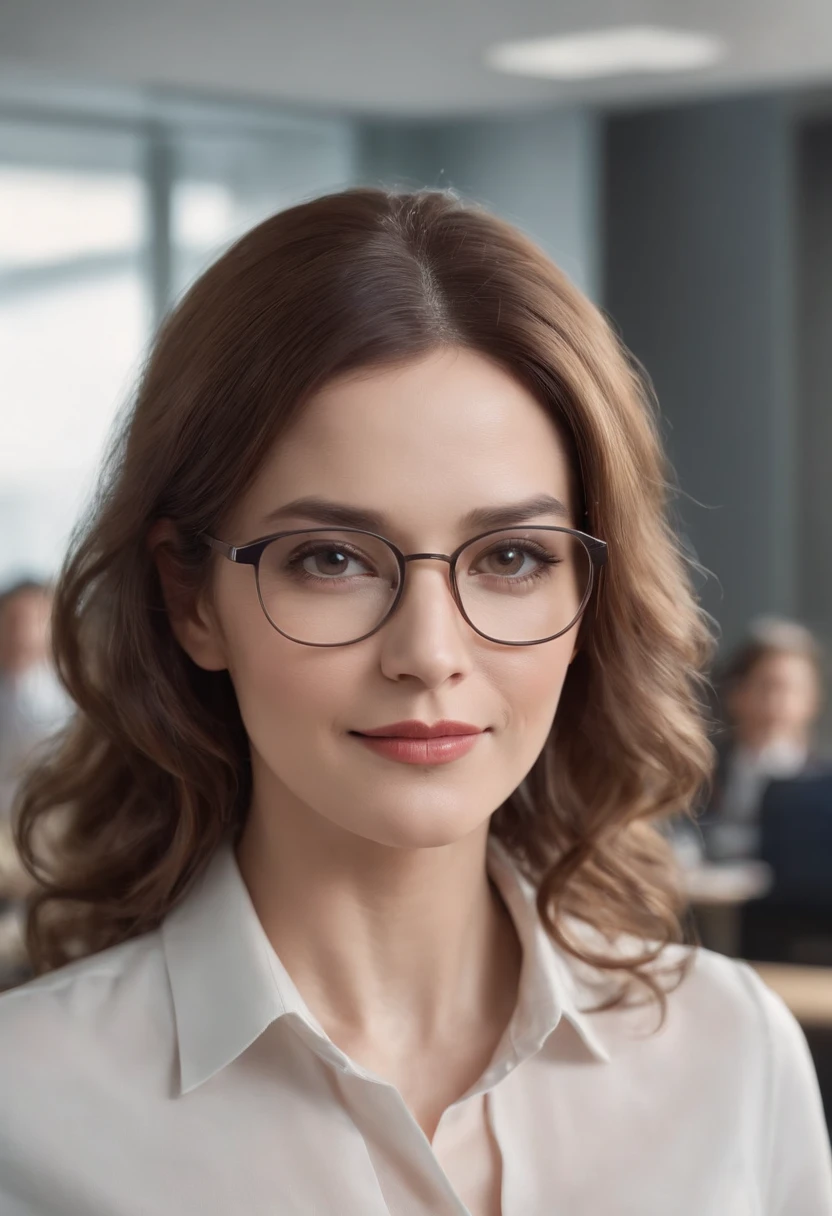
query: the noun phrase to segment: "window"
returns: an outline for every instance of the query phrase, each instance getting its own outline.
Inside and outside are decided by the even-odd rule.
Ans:
[[[0,585],[25,574],[51,578],[57,571],[73,526],[95,490],[98,466],[121,409],[127,407],[156,322],[193,279],[234,239],[263,218],[302,199],[350,184],[353,161],[351,127],[340,121],[310,120],[189,105],[161,120],[76,121],[0,119]]]
[[[171,208],[172,284],[174,296],[182,290],[236,238],[268,216],[308,198],[349,184],[351,171],[349,136],[338,124],[288,123],[280,129],[268,132],[224,133],[199,132],[183,133],[173,143],[173,174]]]
[[[118,407],[127,399],[152,324],[144,278],[148,240],[139,142],[135,137],[57,129],[0,125],[0,410],[3,418],[0,451],[0,582],[24,573],[49,575],[58,567],[71,527],[94,483],[95,472]]]

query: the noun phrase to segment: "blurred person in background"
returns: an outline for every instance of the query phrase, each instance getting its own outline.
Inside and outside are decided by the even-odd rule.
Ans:
[[[50,621],[52,594],[50,587],[42,582],[27,579],[15,583],[0,594],[0,817],[8,819],[15,790],[24,767],[39,743],[63,723],[69,711],[69,702],[55,674],[50,651]]]
[[[4,987],[24,974],[26,969],[21,924],[24,907],[23,898],[31,887],[31,880],[22,868],[12,838],[11,809],[19,783],[38,746],[65,721],[69,711],[69,702],[56,677],[51,659],[49,626],[53,593],[47,584],[33,579],[16,581],[0,594],[0,987]]]
[[[817,776],[832,772],[832,763],[817,750],[815,727],[823,706],[823,655],[821,646],[809,630],[797,622],[771,617],[762,617],[752,623],[746,641],[730,656],[716,682],[724,726],[716,741],[717,763],[709,802],[699,822],[707,856],[713,860],[731,860],[758,857],[760,812],[765,792],[772,781]]]
[[[293,207],[252,230],[199,279],[163,325],[95,509],[68,556],[56,592],[60,668],[80,712],[22,790],[18,831],[22,855],[40,880],[27,935],[39,977],[0,998],[0,1211],[6,1216],[297,1214],[475,1216],[724,1215],[754,1208],[767,1216],[830,1216],[832,1165],[816,1077],[803,1032],[784,1004],[747,965],[682,943],[678,870],[654,823],[689,804],[712,763],[700,698],[713,642],[667,514],[668,472],[649,395],[600,311],[519,231],[448,193],[352,190]],[[59,810],[65,825],[44,859],[38,831]]]

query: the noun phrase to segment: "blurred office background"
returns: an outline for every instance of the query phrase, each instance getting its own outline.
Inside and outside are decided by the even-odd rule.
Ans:
[[[832,209],[832,10],[826,2],[612,3],[503,4],[310,0],[242,1],[235,7],[195,1],[6,0],[0,23],[0,585],[20,572],[52,574],[79,506],[93,489],[96,463],[115,414],[124,404],[156,323],[186,285],[234,237],[272,211],[316,193],[354,183],[454,187],[522,225],[605,308],[654,381],[663,412],[665,437],[681,483],[680,526],[703,567],[702,596],[732,647],[755,614],[771,612],[798,618],[827,638],[832,634]],[[568,35],[597,38],[549,48],[527,76],[490,66],[507,41]]]
[[[514,1],[240,0],[234,6],[198,0],[7,0],[0,8],[0,591],[21,579],[49,582],[59,565],[73,523],[95,489],[97,464],[161,317],[198,273],[232,240],[263,217],[304,198],[352,184],[453,187],[526,229],[607,313],[653,381],[662,410],[661,427],[682,491],[675,504],[678,529],[702,569],[696,576],[704,605],[720,625],[722,657],[733,654],[762,617],[798,622],[828,651],[832,640],[832,8],[827,0],[733,0]],[[772,892],[772,882],[700,852],[692,858],[692,894],[710,942],[735,954],[744,949],[738,910]],[[792,827],[815,860],[810,917],[820,943],[781,945],[759,946],[763,958],[813,966],[815,980],[832,960],[832,854]],[[813,778],[832,747],[829,698],[812,727]],[[832,823],[832,785],[812,787],[813,813],[822,813],[819,841]],[[832,1023],[828,972],[825,1005]]]

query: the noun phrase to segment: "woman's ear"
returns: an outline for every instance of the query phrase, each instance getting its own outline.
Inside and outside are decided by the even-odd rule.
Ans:
[[[209,597],[202,593],[195,593],[191,586],[183,577],[182,567],[177,555],[178,534],[175,524],[170,519],[162,519],[153,524],[146,544],[158,571],[166,611],[174,635],[182,648],[199,667],[212,671],[226,670],[227,666],[223,636]]]

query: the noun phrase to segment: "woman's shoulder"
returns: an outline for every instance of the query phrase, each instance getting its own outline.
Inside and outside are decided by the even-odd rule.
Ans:
[[[23,1004],[28,1006],[70,999],[79,993],[135,974],[149,963],[159,948],[158,933],[154,931],[125,941],[110,947],[77,959],[26,981],[0,994],[0,1017],[15,1016],[10,1012]]]
[[[169,1005],[166,970],[158,932],[151,932],[68,964],[0,994],[0,1093],[21,1070],[53,1070],[56,1082],[61,1069],[80,1053],[93,1054],[116,1052],[131,1038],[150,1008]]]
[[[674,946],[668,949],[668,957],[686,963],[684,977],[675,992],[670,994],[670,1003],[681,1006],[689,1016],[719,1018],[726,1030],[733,1027],[747,1033],[755,1033],[767,1042],[771,1037],[782,1033],[784,1025],[798,1024],[780,996],[767,985],[750,963],[703,948]]]
[[[750,963],[698,946],[673,944],[665,949],[653,965],[655,972],[679,976],[670,985],[667,992],[668,1017],[710,1028],[715,1034],[725,1038],[738,1034],[764,1044],[797,1022],[779,995],[768,986]]]
[[[763,1104],[771,1102],[782,1087],[782,1079],[789,1075],[807,1094],[814,1095],[818,1085],[803,1029],[780,995],[771,989],[750,963],[723,955],[701,947],[669,946],[657,966],[676,976],[668,986],[665,1024],[660,1032],[673,1059],[688,1061],[682,1068],[722,1074],[723,1080],[732,1077],[750,1093],[756,1093]]]
[[[117,1135],[140,1142],[140,1133],[158,1102],[171,1092],[176,1058],[174,1020],[160,933],[152,932],[73,962],[0,995],[0,1212],[19,1195],[25,1197],[20,1211],[41,1211],[40,1197],[49,1196],[49,1211],[57,1211],[65,1193],[71,1211],[91,1210],[93,1189],[97,1195],[101,1169],[112,1162]]]
[[[780,996],[771,989],[749,963],[701,947],[674,943],[666,946],[637,970],[652,979],[665,997],[662,1037],[684,1041],[694,1051],[696,1042],[706,1043],[711,1053],[722,1045],[728,1053],[739,1047],[757,1054],[758,1061],[780,1049],[794,1050],[795,1043],[806,1043],[800,1026]],[[611,995],[621,978],[572,959],[572,970],[586,994],[596,993],[603,999]],[[633,996],[631,1017],[610,1017],[609,1026],[620,1025],[625,1036],[629,1025],[647,1025],[651,1017],[659,1017],[658,1001],[644,998],[646,991],[637,982],[629,987]],[[640,959],[653,952],[653,944],[622,933],[608,951],[619,962]],[[584,945],[591,945],[594,953],[601,953],[601,939],[584,925],[580,936]]]
[[[749,963],[698,949],[688,976],[687,991],[683,982],[677,995],[685,1014],[686,1041],[693,1046],[695,1027],[699,1046],[692,1053],[695,1075],[722,1074],[717,1093],[755,1128],[755,1143],[761,1148],[772,1212],[832,1212],[832,1159],[821,1093],[811,1052],[803,1029],[780,995],[771,989]]]

